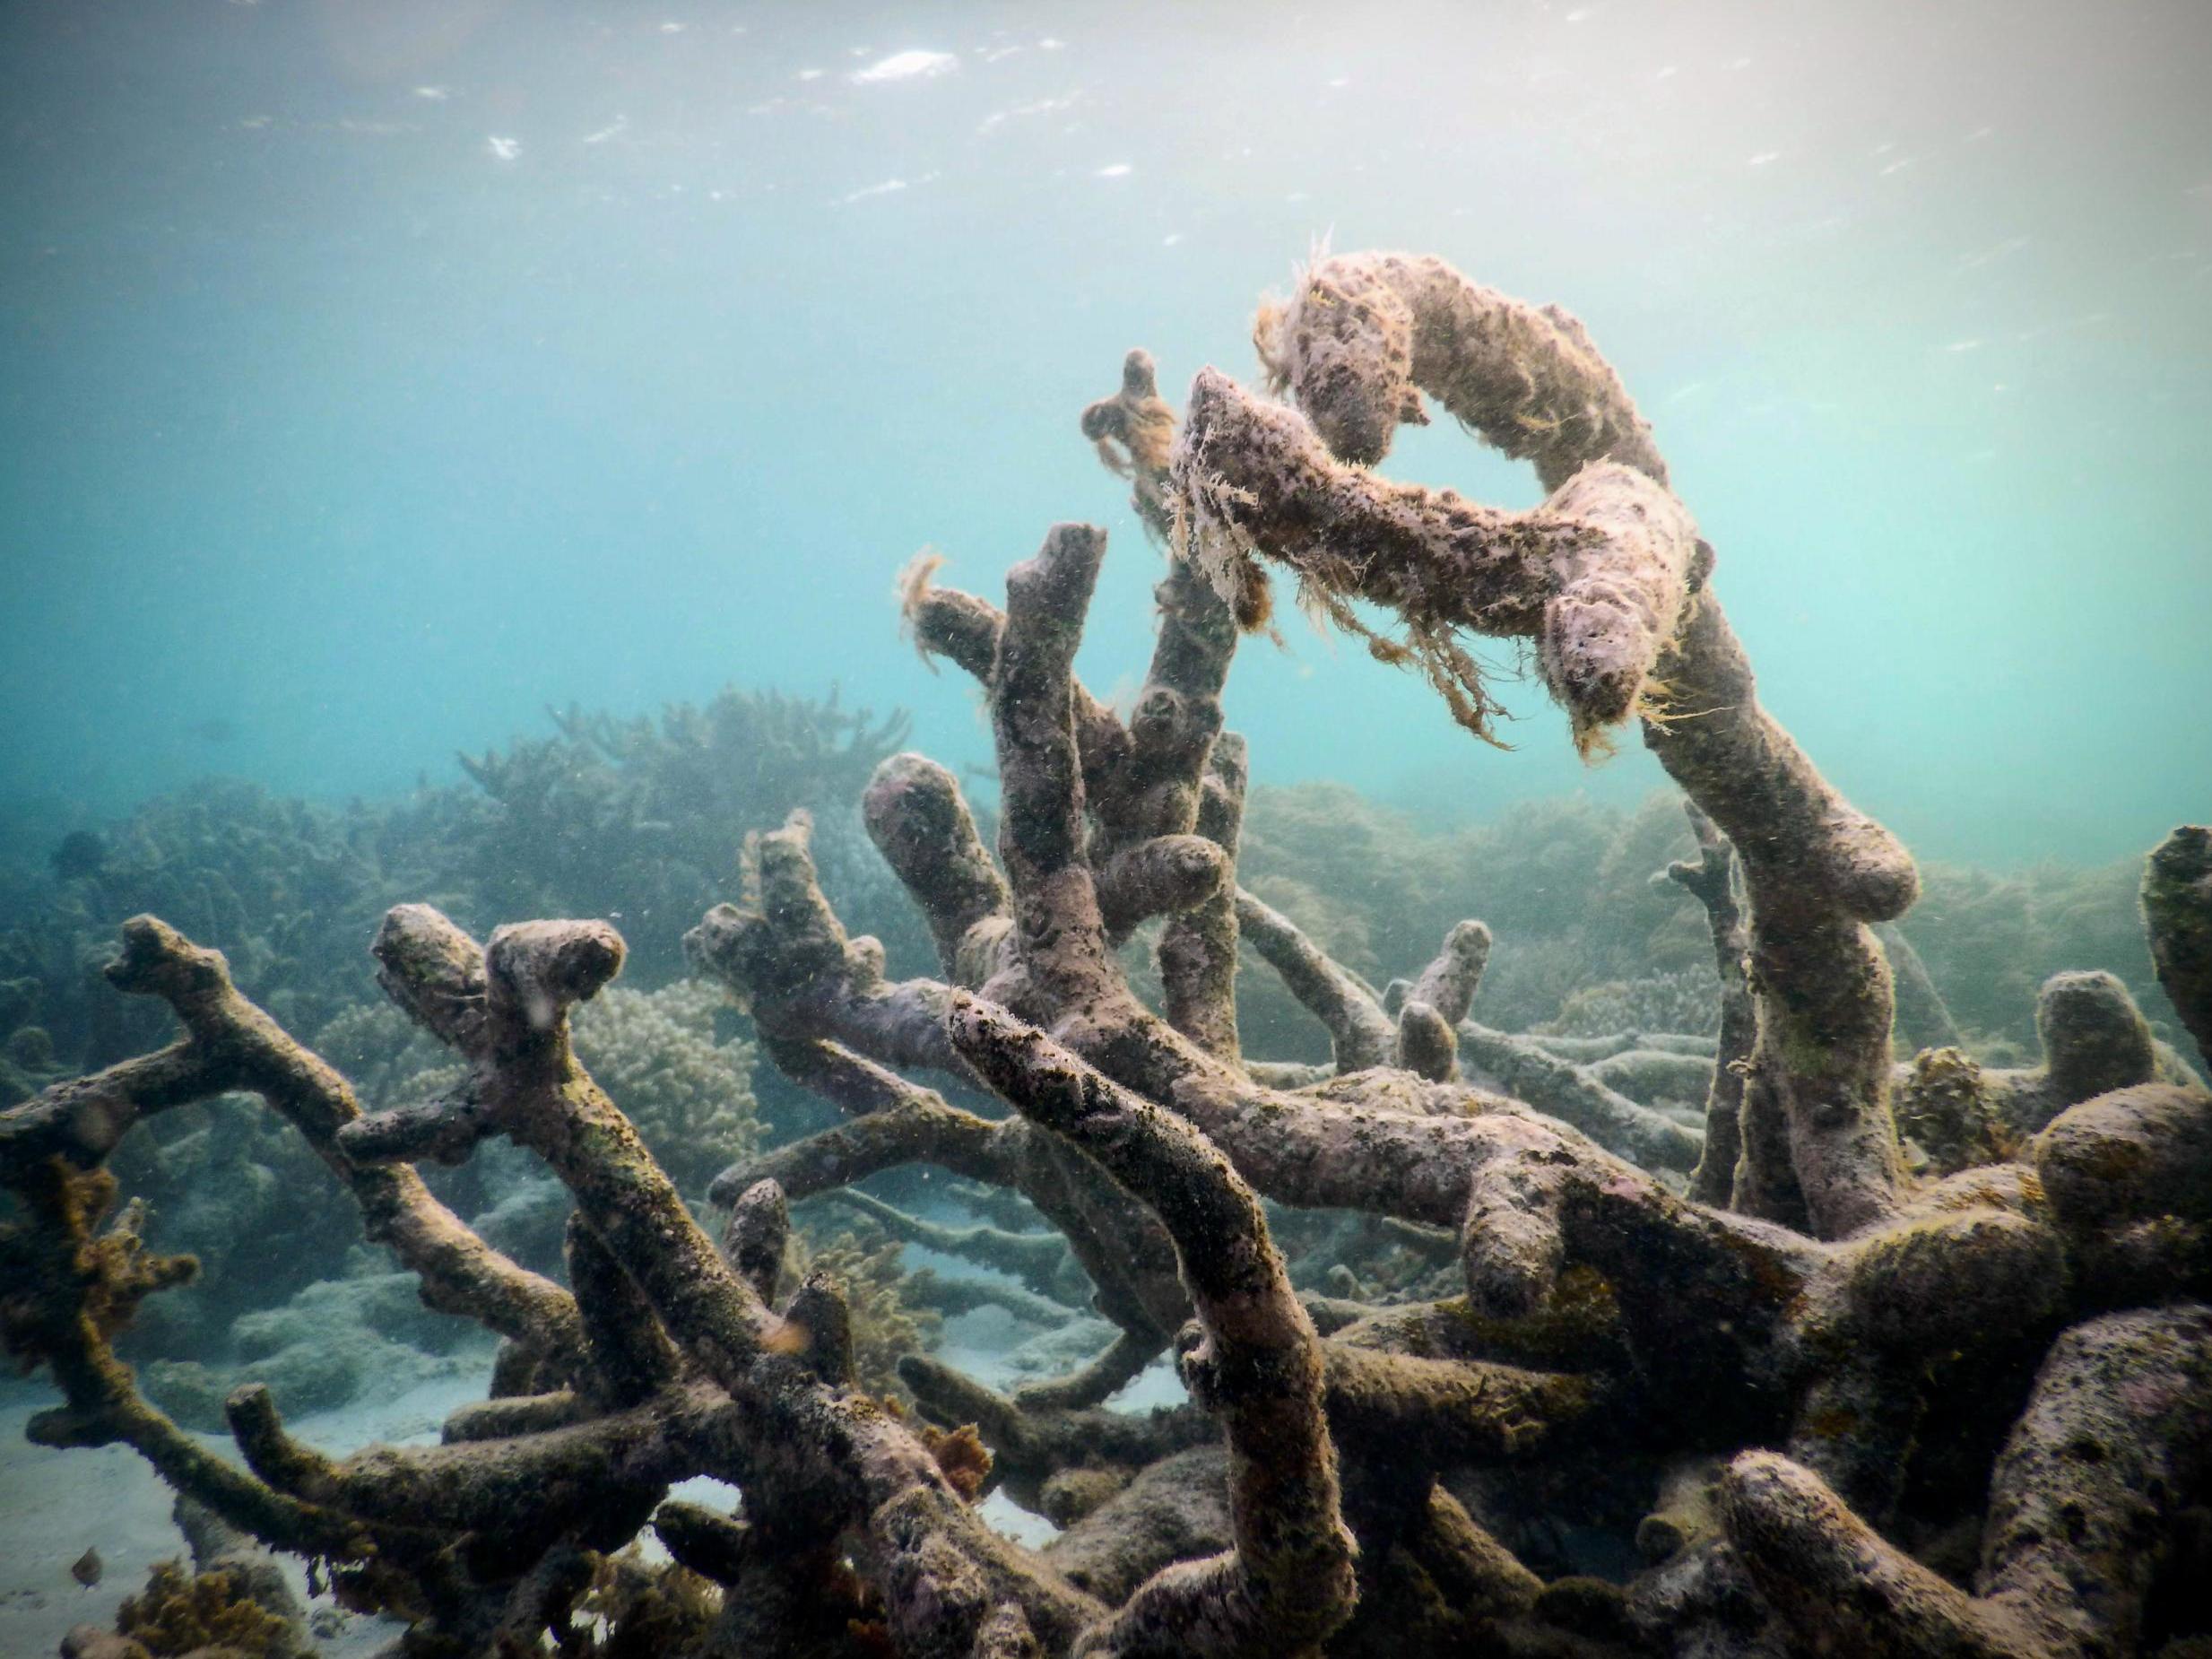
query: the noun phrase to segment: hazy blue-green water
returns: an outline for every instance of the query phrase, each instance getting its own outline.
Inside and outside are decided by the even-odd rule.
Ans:
[[[1171,395],[1205,361],[1251,378],[1250,308],[1316,244],[1433,250],[1481,281],[1580,313],[1653,420],[1773,705],[1833,777],[1924,854],[1995,863],[2138,852],[2212,792],[2212,490],[2203,453],[2212,421],[2212,12],[2199,4],[1260,5],[617,6],[136,1],[8,6],[0,23],[0,569],[5,569],[0,795],[57,823],[217,769],[311,795],[387,791],[542,722],[546,702],[640,709],[735,681],[915,708],[923,745],[956,765],[990,749],[960,676],[933,677],[897,639],[891,576],[924,543],[986,593],[1055,517],[1106,521],[1118,540],[1082,664],[1095,688],[1134,682],[1157,559],[1073,425],[1132,343],[1154,350]],[[1658,779],[1640,751],[1587,773],[1526,686],[1515,755],[1471,744],[1420,685],[1294,624],[1288,652],[1245,651],[1230,694],[1262,779],[1337,778],[1391,800],[1471,811],[1579,786],[1628,799]],[[1405,437],[1388,470],[1522,504],[1534,482],[1444,428]]]

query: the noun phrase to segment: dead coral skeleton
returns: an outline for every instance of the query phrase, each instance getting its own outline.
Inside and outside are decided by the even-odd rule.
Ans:
[[[763,1056],[845,1114],[820,1135],[747,1155],[711,1184],[727,1228],[714,1240],[570,1042],[570,1021],[620,971],[624,942],[603,922],[525,922],[477,942],[427,906],[392,910],[375,943],[383,989],[452,1059],[441,1094],[364,1114],[346,1081],[235,990],[223,960],[149,917],[128,924],[112,983],[171,1006],[181,1039],[0,1114],[9,1351],[50,1369],[65,1400],[31,1430],[48,1445],[131,1444],[196,1502],[271,1545],[325,1561],[348,1603],[403,1615],[412,1655],[594,1650],[590,1620],[629,1620],[665,1653],[966,1655],[1591,1653],[2120,1654],[2187,1635],[2158,1586],[2158,1539],[2205,1488],[2212,1246],[2212,1095],[2145,1066],[2124,1019],[2106,1065],[2059,1022],[2042,1073],[2003,1081],[2006,1132],[1940,1180],[1907,1168],[1892,1114],[1891,975],[1871,928],[1912,903],[1914,868],[1765,715],[1648,429],[1578,323],[1471,285],[1436,260],[1358,255],[1323,262],[1261,329],[1271,368],[1306,415],[1202,373],[1178,434],[1141,353],[1083,423],[1171,546],[1150,671],[1125,717],[1092,698],[1071,671],[1106,537],[1063,524],[1008,576],[1004,609],[915,574],[903,587],[913,637],[983,685],[1003,787],[995,858],[949,771],[911,754],[881,764],[863,803],[868,831],[926,918],[942,977],[893,981],[879,942],[848,933],[817,880],[804,814],[755,842],[746,890],[690,933],[690,959],[750,1010]],[[1219,701],[1240,630],[1262,619],[1271,563],[1322,592],[1395,605],[1466,717],[1480,692],[1445,654],[1456,629],[1527,639],[1586,739],[1632,717],[1691,800],[1700,859],[1670,873],[1704,905],[1726,996],[1716,1045],[1514,1038],[1470,1020],[1491,937],[1462,922],[1415,977],[1380,994],[1236,884],[1245,756]],[[109,1340],[139,1299],[189,1271],[140,1251],[132,1217],[101,1233],[104,1160],[139,1119],[229,1090],[253,1092],[299,1131],[431,1303],[506,1339],[491,1398],[454,1415],[439,1445],[327,1457],[288,1435],[265,1390],[228,1402],[246,1470],[213,1457],[143,1400]],[[864,1339],[837,1279],[794,1262],[789,1205],[912,1162],[1018,1194],[1062,1237],[1114,1339],[1071,1375],[1002,1395],[921,1354],[898,1362],[922,1426],[855,1379]],[[534,1152],[573,1194],[565,1287],[508,1262],[436,1202],[413,1163],[464,1160],[490,1135]],[[1297,1295],[1262,1204],[1364,1216],[1461,1281],[1436,1300]],[[1534,459],[1552,500],[1516,516],[1366,473],[1423,388],[1499,448]],[[2155,958],[2187,1027],[2205,1040],[2203,832],[2162,849],[2145,895]],[[1240,933],[1331,1034],[1336,1064],[1309,1080],[1244,1055],[1233,1001]],[[1584,1576],[1570,1540],[1590,1529],[1636,1541],[1652,1565],[1622,1586]],[[1109,1396],[1172,1349],[1191,1399],[1143,1416],[1106,1409]],[[985,1526],[971,1501],[993,1485],[1067,1529],[1032,1550]],[[1656,1074],[1702,1086],[1705,1134],[1615,1087]],[[1157,922],[1160,1007],[1133,994],[1117,951]],[[1915,1558],[1963,1533],[1983,1540],[1971,1593]],[[739,1488],[734,1516],[666,1496],[697,1473]],[[649,1523],[681,1568],[661,1583],[626,1548]],[[923,1076],[1003,1102],[995,1117],[958,1105]]]

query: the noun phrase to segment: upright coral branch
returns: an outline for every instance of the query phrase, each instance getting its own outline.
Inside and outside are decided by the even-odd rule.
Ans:
[[[2149,856],[2141,890],[2141,902],[2149,934],[2153,962],[2161,985],[2208,1067],[2212,1067],[2212,828],[2192,824],[2176,829]]]
[[[1234,877],[1247,781],[1246,750],[1242,735],[1224,731],[1213,741],[1194,826],[1197,834],[1223,849],[1229,862],[1222,882],[1205,899],[1169,918],[1158,945],[1165,1015],[1169,1024],[1216,1057],[1233,1062],[1241,1056],[1235,990],[1239,941],[1238,897]]]
[[[1691,1179],[1690,1195],[1705,1203],[1730,1203],[1742,1151],[1740,1119],[1746,1071],[1756,1034],[1756,1012],[1748,977],[1748,938],[1736,890],[1736,861],[1732,847],[1700,807],[1686,798],[1683,805],[1698,847],[1698,860],[1670,863],[1661,876],[1695,898],[1705,913],[1720,988],[1720,1016],[1713,1075],[1707,1090],[1705,1145]]]
[[[1439,951],[1408,986],[1398,1009],[1397,1064],[1434,1082],[1450,1081],[1459,1075],[1456,1028],[1466,1017],[1488,963],[1493,942],[1489,929],[1479,921],[1468,920],[1453,925]]]
[[[956,781],[947,769],[918,754],[901,753],[880,762],[863,798],[863,812],[871,838],[924,913],[946,975],[956,984],[979,985],[1002,965],[999,953],[1011,925],[1009,896],[1003,879],[993,865]]]
[[[1114,1084],[1044,1038],[982,1002],[959,998],[950,1015],[953,1039],[1000,1093],[1027,1116],[1077,1145],[1150,1206],[1170,1229],[1206,1338],[1183,1356],[1185,1378],[1219,1420],[1231,1453],[1232,1554],[1165,1570],[1140,1586],[1104,1628],[1088,1634],[1078,1652],[1107,1655],[1183,1652],[1198,1655],[1275,1655],[1311,1648],[1349,1616],[1354,1597],[1353,1541],[1341,1518],[1335,1455],[1322,1408],[1322,1368],[1317,1339],[1269,1237],[1256,1198],[1217,1151],[1186,1124]]]
[[[1090,834],[1088,850],[1102,917],[1115,943],[1149,916],[1167,916],[1158,953],[1169,1022],[1208,1051],[1233,1061],[1237,1054],[1234,992],[1236,924],[1231,890],[1244,783],[1241,744],[1222,743],[1220,695],[1237,642],[1236,624],[1203,578],[1177,560],[1155,589],[1159,624],[1150,664],[1125,722],[1073,682],[1069,691]],[[1170,534],[1168,458],[1175,430],[1174,413],[1158,394],[1150,356],[1140,350],[1128,354],[1120,391],[1086,409],[1080,424],[1114,472],[1132,481],[1133,508],[1155,536]],[[993,693],[1005,619],[983,599],[932,586],[929,568],[908,581],[906,619],[925,652],[951,656]],[[925,909],[933,903],[926,881],[916,892]]]
[[[1127,721],[1127,751],[1108,767],[1086,755],[1085,772],[1096,831],[1092,859],[1110,908],[1116,864],[1151,844],[1192,834],[1218,853],[1220,877],[1169,910],[1158,951],[1167,1021],[1209,1052],[1233,1062],[1239,1056],[1234,986],[1238,928],[1232,890],[1246,772],[1242,741],[1222,733],[1221,693],[1239,636],[1235,620],[1210,586],[1182,561],[1173,561],[1155,591],[1158,621],[1153,656]],[[1156,540],[1172,538],[1173,490],[1168,469],[1175,428],[1174,412],[1158,395],[1149,354],[1133,350],[1125,361],[1121,391],[1085,410],[1081,424],[1114,470],[1132,480],[1132,506]],[[1079,747],[1087,727],[1078,719]]]
[[[1737,1203],[1753,1212],[1807,1220],[1821,1236],[1837,1237],[1896,1211],[1901,1171],[1887,1098],[1894,996],[1888,968],[1867,925],[1899,916],[1918,895],[1912,860],[1887,830],[1849,806],[1758,702],[1748,659],[1709,592],[1692,603],[1680,634],[1663,655],[1659,672],[1672,690],[1665,714],[1646,723],[1646,744],[1735,847],[1742,864],[1751,915],[1749,959],[1757,1022],[1743,1109],[1746,1149],[1774,1138],[1759,1121],[1763,1113],[1786,1125],[1790,1181],[1770,1168],[1765,1185],[1737,1192]]]
[[[1019,964],[1030,985],[998,995],[1014,1007],[1042,999],[1064,1019],[1087,1017],[1098,1002],[1125,996],[1107,943],[1106,930],[1087,861],[1082,777],[1075,737],[1072,662],[1106,544],[1105,532],[1087,525],[1055,525],[1037,554],[1009,570],[1006,619],[992,674],[991,699],[1002,784],[1001,858],[1013,887]]]

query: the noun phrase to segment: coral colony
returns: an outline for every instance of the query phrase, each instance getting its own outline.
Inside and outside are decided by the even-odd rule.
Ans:
[[[1178,416],[1141,352],[1080,422],[1169,553],[1146,681],[1122,714],[1073,676],[1106,533],[1058,524],[993,602],[907,571],[906,628],[982,686],[999,760],[995,856],[951,772],[896,745],[905,727],[753,708],[722,743],[701,720],[662,733],[571,720],[560,743],[603,757],[588,790],[536,750],[473,767],[507,801],[650,865],[652,756],[672,747],[710,793],[715,769],[865,753],[864,829],[924,921],[938,975],[901,980],[826,894],[808,813],[758,835],[724,892],[686,937],[695,983],[612,992],[627,945],[609,921],[509,921],[479,940],[430,903],[401,903],[373,929],[376,979],[407,1022],[348,1016],[311,1049],[241,990],[223,956],[150,914],[126,922],[108,986],[174,1012],[176,1041],[74,1079],[22,1044],[29,1096],[0,1116],[5,1345],[63,1396],[30,1430],[48,1446],[131,1446],[177,1490],[198,1571],[165,1568],[110,1631],[72,1634],[79,1658],[297,1650],[307,1638],[269,1551],[301,1556],[346,1609],[387,1615],[397,1653],[794,1655],[1803,1655],[2053,1656],[2199,1652],[2186,1582],[2212,1448],[2211,1094],[2111,974],[2060,974],[2035,1004],[2042,1057],[1970,1055],[1920,956],[1893,929],[1921,882],[1898,839],[1846,802],[1759,702],[1715,560],[1624,387],[1575,318],[1476,286],[1437,258],[1364,253],[1323,259],[1254,330],[1274,399],[1205,369]],[[1513,1033],[1473,1018],[1499,919],[1427,916],[1432,959],[1383,988],[1284,913],[1294,871],[1239,883],[1247,757],[1219,699],[1242,634],[1268,625],[1278,572],[1306,606],[1427,677],[1461,724],[1487,737],[1496,708],[1468,635],[1519,641],[1588,753],[1636,732],[1680,789],[1695,851],[1621,899],[1703,917],[1693,959],[1571,1029]],[[438,1444],[328,1456],[289,1433],[273,1383],[164,1376],[234,1437],[241,1464],[187,1435],[114,1345],[199,1265],[152,1246],[143,1205],[113,1209],[135,1125],[239,1093],[258,1099],[168,1153],[212,1189],[273,1124],[331,1176],[382,1258],[348,1281],[338,1318],[367,1337],[471,1320],[499,1340],[490,1397],[452,1414]],[[2159,985],[2200,1056],[2212,1050],[2212,831],[2184,827],[2150,856],[2139,899]],[[1101,1326],[1095,1354],[1004,1393],[926,1351],[936,1317],[982,1303]],[[1514,513],[1369,471],[1429,399],[1540,477],[1548,498]],[[1239,1033],[1240,953],[1326,1031],[1328,1062],[1253,1055]],[[797,1137],[767,1135],[711,986],[743,1010],[767,1079],[827,1104]],[[527,1155],[547,1204],[472,1226],[455,1206],[472,1165]],[[920,1164],[972,1196],[966,1227],[846,1188]],[[1166,1355],[1188,1398],[1146,1413],[1106,1403]],[[899,1239],[997,1269],[985,1281],[898,1274]],[[792,1206],[836,1195],[863,1233],[805,1243]],[[130,850],[87,838],[63,849],[74,881],[115,880]],[[1058,1528],[1032,1547],[985,1521],[994,1493]],[[324,1347],[280,1321],[262,1347],[306,1366]],[[671,1498],[698,1474],[736,1489],[734,1507]]]

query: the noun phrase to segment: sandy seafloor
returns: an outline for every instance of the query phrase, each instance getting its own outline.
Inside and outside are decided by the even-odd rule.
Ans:
[[[188,1554],[170,1515],[172,1493],[140,1455],[124,1446],[60,1451],[31,1445],[23,1436],[27,1420],[58,1399],[42,1381],[0,1380],[0,1659],[38,1659],[56,1654],[64,1633],[80,1622],[110,1627],[121,1600],[142,1590],[154,1563]],[[1042,1333],[994,1307],[948,1318],[934,1356],[1000,1390],[1064,1371],[1106,1346],[1114,1332],[1104,1321],[1079,1318],[1062,1330]],[[491,1351],[484,1349],[480,1368],[380,1395],[373,1387],[343,1408],[287,1420],[291,1433],[324,1451],[342,1455],[370,1443],[435,1444],[442,1420],[455,1407],[485,1397]],[[338,1659],[365,1659],[395,1640],[403,1626],[345,1613],[328,1598],[308,1599],[301,1562],[279,1556],[303,1604],[332,1634],[317,1637],[321,1651]],[[1113,1399],[1114,1409],[1141,1411],[1182,1400],[1184,1393],[1168,1360],[1163,1359]],[[993,1524],[1024,1542],[1042,1542],[1054,1529],[995,1492],[982,1509]],[[910,1246],[904,1253],[907,1268],[933,1267],[941,1276],[993,1277],[964,1263]],[[726,1508],[735,1495],[719,1482],[701,1479],[677,1489],[685,1497]],[[98,1548],[105,1570],[96,1587],[79,1587],[70,1569],[89,1546]],[[200,1436],[204,1443],[237,1461],[235,1446],[222,1436]],[[648,1551],[657,1548],[649,1531],[644,1536]]]

